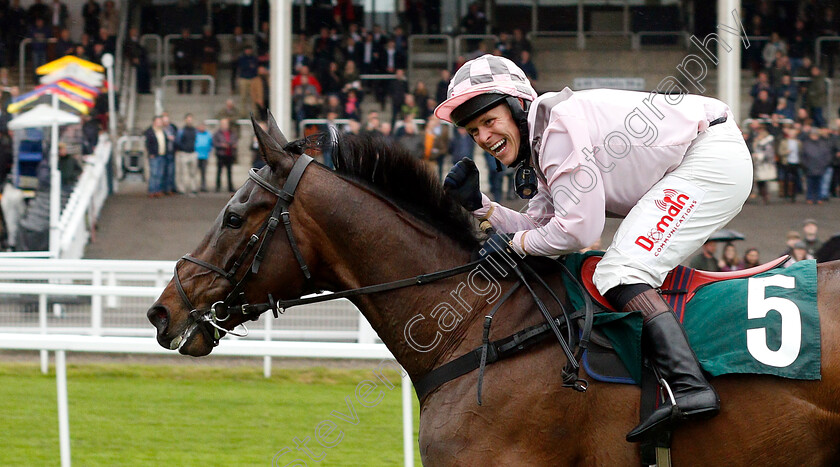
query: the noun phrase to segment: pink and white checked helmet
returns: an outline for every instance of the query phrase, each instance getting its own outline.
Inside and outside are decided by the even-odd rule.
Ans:
[[[448,98],[435,109],[434,115],[445,121],[452,122],[452,111],[475,96],[483,94],[498,94],[516,97],[529,101],[535,100],[538,96],[525,74],[515,63],[508,59],[503,57],[487,54],[467,62],[457,71],[451,80],[447,92]]]

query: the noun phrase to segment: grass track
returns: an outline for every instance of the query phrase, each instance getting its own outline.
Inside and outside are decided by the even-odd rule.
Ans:
[[[296,465],[294,459],[306,460],[307,465],[346,466],[402,466],[402,432],[400,387],[396,371],[383,373],[396,386],[391,391],[382,383],[369,395],[371,401],[380,389],[385,395],[375,406],[366,407],[356,400],[355,390],[359,381],[370,380],[379,383],[372,372],[378,362],[371,361],[369,370],[355,370],[315,368],[303,369],[273,369],[273,378],[263,379],[261,367],[207,367],[98,364],[68,364],[69,413],[73,465],[90,466],[174,465],[181,466],[271,465],[274,455],[286,446],[293,451],[281,457],[276,465]],[[0,363],[0,466],[38,466],[59,464],[55,374],[42,375],[37,364]],[[324,448],[315,439],[315,427],[324,420],[330,420],[341,429],[321,438],[334,441],[340,434],[344,438],[333,448]],[[324,456],[320,462],[314,462],[295,448],[294,437],[302,441],[307,437],[313,457]],[[359,420],[355,425],[332,415],[332,411],[349,415],[347,395]],[[415,464],[420,465],[416,447],[417,404],[414,400]]]

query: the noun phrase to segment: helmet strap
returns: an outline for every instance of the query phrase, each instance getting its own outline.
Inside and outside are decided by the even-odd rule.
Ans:
[[[520,99],[512,96],[507,96],[506,102],[510,110],[512,117],[518,128],[520,133],[520,144],[516,159],[510,166],[512,167],[530,159],[531,153],[528,124],[527,120],[530,101]]]

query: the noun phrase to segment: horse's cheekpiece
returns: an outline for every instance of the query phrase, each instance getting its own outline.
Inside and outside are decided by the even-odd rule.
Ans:
[[[257,320],[262,312],[272,310],[276,318],[281,311],[270,294],[266,303],[254,305],[246,303],[243,291],[246,281],[250,274],[258,273],[268,245],[282,219],[293,252],[306,279],[311,279],[309,269],[298,247],[292,232],[288,209],[292,202],[298,184],[305,170],[313,160],[310,156],[304,154],[297,159],[282,189],[278,189],[262,177],[252,168],[249,172],[249,177],[261,187],[277,196],[277,201],[270,215],[257,232],[252,234],[245,248],[228,272],[216,266],[187,254],[180,258],[216,272],[233,285],[239,269],[255,247],[259,245],[250,265],[224,300],[215,302],[209,308],[197,309],[192,303],[183,288],[178,273],[178,261],[174,274],[175,284],[180,296],[190,311],[192,322],[181,335],[174,339],[169,347],[173,350],[178,349],[187,342],[197,328],[216,346],[225,333],[240,337],[246,336],[248,332],[247,328],[240,334],[224,328],[219,324],[228,320],[233,312],[238,312],[252,320]]]

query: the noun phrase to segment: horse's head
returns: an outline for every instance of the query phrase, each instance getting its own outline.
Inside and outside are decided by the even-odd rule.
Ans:
[[[295,195],[302,195],[297,184],[314,170],[307,170],[311,159],[300,151],[286,149],[289,145],[271,117],[267,133],[254,123],[254,128],[262,155],[267,165],[259,171],[251,171],[249,180],[231,198],[198,248],[177,262],[174,276],[158,300],[148,311],[147,316],[157,330],[157,339],[161,346],[194,356],[208,355],[222,336],[243,322],[254,319],[268,309],[265,305],[277,298],[298,297],[305,292],[314,255],[305,223],[306,217],[300,201],[295,201]],[[260,267],[265,263],[272,267]]]

